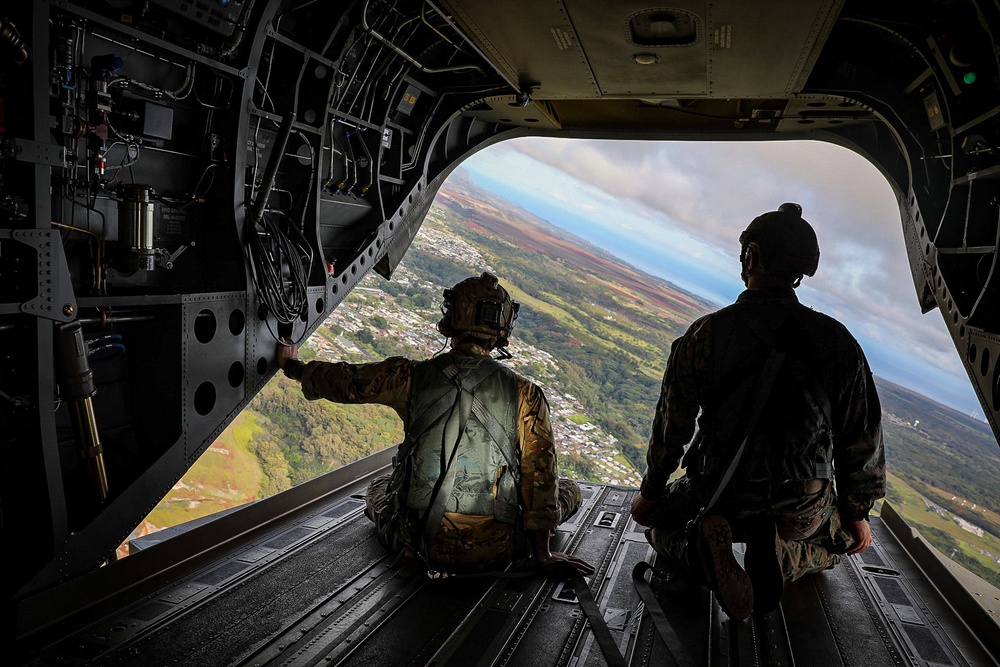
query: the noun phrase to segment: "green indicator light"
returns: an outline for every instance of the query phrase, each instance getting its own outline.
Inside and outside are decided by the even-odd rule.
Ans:
[[[963,82],[968,85],[972,84],[976,81],[977,75],[973,72],[967,72],[963,77]]]

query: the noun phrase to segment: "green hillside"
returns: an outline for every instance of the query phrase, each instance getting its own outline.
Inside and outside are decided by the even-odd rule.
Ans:
[[[262,492],[264,479],[258,456],[252,452],[249,444],[260,430],[256,415],[245,411],[228,427],[198,461],[168,493],[144,522],[140,534],[176,525],[253,501],[267,494]]]

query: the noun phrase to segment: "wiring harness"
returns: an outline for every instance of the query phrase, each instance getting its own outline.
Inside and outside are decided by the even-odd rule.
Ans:
[[[258,224],[254,222],[252,216],[247,217],[247,231],[246,238],[248,258],[252,278],[259,300],[280,324],[291,324],[307,310],[307,286],[313,260],[313,251],[299,229],[281,211],[263,214]],[[278,219],[284,220],[285,224],[279,223]]]

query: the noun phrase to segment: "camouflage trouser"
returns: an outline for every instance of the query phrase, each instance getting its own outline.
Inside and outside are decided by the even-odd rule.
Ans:
[[[740,534],[742,524],[761,516],[773,518],[777,527],[780,559],[786,580],[793,581],[806,575],[831,568],[840,562],[841,556],[853,542],[851,534],[842,528],[831,483],[826,483],[820,492],[799,497],[776,499],[744,493],[738,493],[721,501],[713,512],[725,516],[732,525],[735,541],[746,541],[746,536]],[[650,542],[656,551],[674,565],[687,569],[687,523],[696,517],[700,506],[692,492],[690,479],[685,476],[669,484],[665,495],[655,503],[651,516],[653,528],[650,534]]]
[[[511,562],[515,556],[515,527],[482,517],[466,517],[448,512],[442,521],[429,557],[436,569],[457,570],[501,567]],[[380,540],[390,551],[399,552],[404,560],[417,560],[410,537],[415,532],[417,522],[415,514],[404,512],[398,518],[391,513],[388,492],[390,475],[374,479],[369,485],[365,495],[365,513],[375,524]],[[582,491],[577,483],[569,479],[559,478],[557,499],[560,524],[574,515],[582,503]]]
[[[567,478],[559,478],[558,487],[558,497],[557,497],[559,517],[558,523],[563,523],[574,515],[579,510],[583,500],[582,491],[576,482]]]

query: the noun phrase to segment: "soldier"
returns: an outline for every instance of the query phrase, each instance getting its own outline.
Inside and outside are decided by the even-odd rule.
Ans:
[[[631,511],[659,555],[710,588],[729,617],[742,621],[754,610],[766,613],[778,607],[785,582],[835,566],[843,554],[861,553],[871,545],[868,513],[886,490],[880,404],[866,358],[853,336],[837,321],[800,304],[794,291],[804,276],[814,276],[820,253],[815,233],[797,204],[787,204],[754,219],[740,237],[742,277],[747,288],[734,304],[698,320],[672,344],[653,424],[645,476]],[[744,571],[732,553],[733,540],[746,544]],[[667,483],[680,464],[685,475]]]
[[[541,388],[490,357],[494,349],[504,358],[519,307],[493,275],[484,273],[445,290],[439,332],[452,339],[450,351],[419,362],[400,357],[369,364],[299,362],[296,349],[286,338],[278,349],[277,362],[287,377],[300,381],[306,399],[324,398],[341,403],[379,403],[394,408],[404,422],[405,440],[399,447],[392,474],[372,481],[366,493],[366,515],[375,523],[379,541],[410,565],[426,568],[430,574],[501,570],[530,552],[537,566],[551,572],[570,565],[584,575],[595,570],[583,560],[549,549],[554,528],[578,510],[583,498],[577,483],[559,478],[547,401]]]

